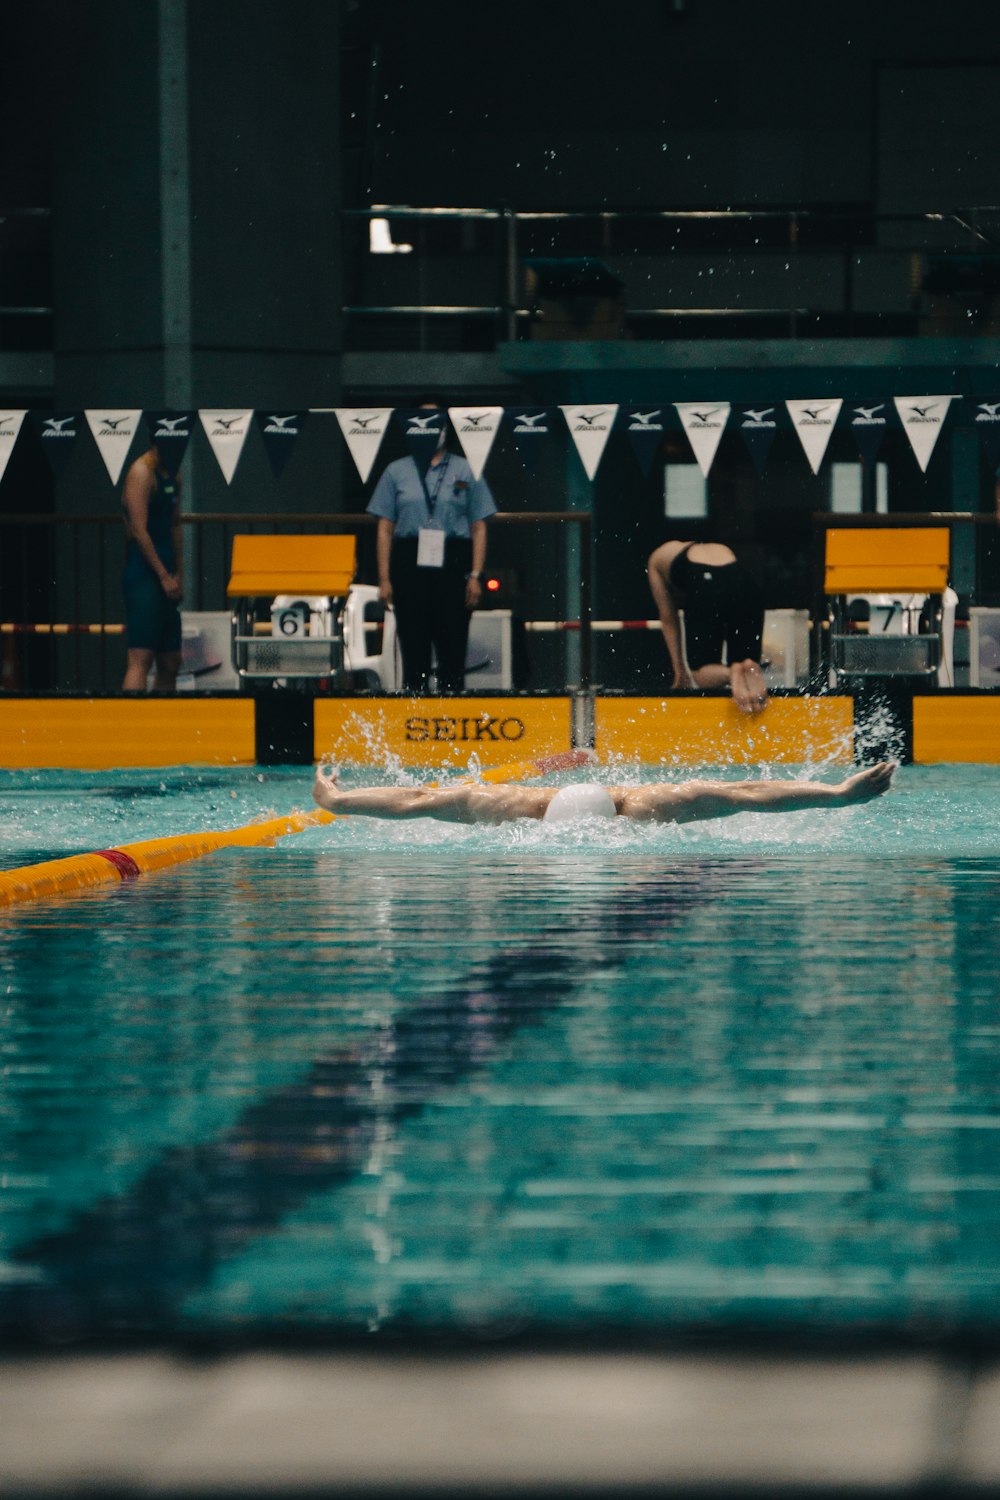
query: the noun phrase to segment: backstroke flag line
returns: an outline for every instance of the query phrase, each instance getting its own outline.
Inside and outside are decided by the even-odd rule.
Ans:
[[[298,411],[207,409],[196,411],[90,408],[81,413],[0,409],[0,481],[4,478],[26,417],[57,476],[75,457],[84,416],[112,484],[117,485],[143,422],[167,474],[177,476],[198,416],[227,483],[232,484],[251,424],[257,424],[275,478],[281,475],[309,412],[334,414],[363,484],[368,482],[391,424],[397,422],[404,443],[423,475],[436,449],[445,441],[450,420],[476,480],[481,479],[502,426],[529,476],[536,472],[549,439],[558,438],[560,411],[589,481],[595,478],[612,431],[617,427],[626,435],[644,476],[649,474],[664,450],[674,419],[668,408],[672,404],[703,476],[708,477],[727,427],[739,431],[759,476],[763,472],[775,437],[790,421],[814,475],[820,472],[835,428],[849,428],[862,460],[872,465],[880,454],[886,434],[902,426],[921,470],[925,472],[955,403],[966,403],[960,425],[976,431],[991,465],[1000,465],[1000,400],[945,395],[777,400],[773,403],[683,402],[621,406],[613,402],[548,406],[457,406],[445,409],[315,407]]]
[[[706,403],[686,402],[674,403],[695,457],[703,476],[707,478],[730,413],[730,402]]]
[[[253,410],[205,409],[199,411],[201,422],[227,484],[231,484],[233,476],[243,448],[253,415]]]
[[[141,409],[129,410],[109,410],[105,407],[85,411],[85,416],[96,444],[107,469],[112,484],[117,485],[132,441],[142,415]]]
[[[21,428],[27,410],[0,410],[0,479],[2,479]]]
[[[942,427],[953,397],[948,396],[894,397],[894,403],[900,420],[907,434],[913,451],[921,470],[925,472]]]
[[[481,479],[486,462],[503,415],[503,407],[449,407],[449,416],[476,481]]]
[[[785,404],[814,475],[818,472],[843,403],[840,397],[812,400],[787,400]]]
[[[589,480],[594,478],[618,412],[618,404],[573,404],[560,407]]]
[[[336,408],[335,412],[342,434],[363,483],[367,482],[371,472],[393,412],[393,408],[374,408],[348,409]]]

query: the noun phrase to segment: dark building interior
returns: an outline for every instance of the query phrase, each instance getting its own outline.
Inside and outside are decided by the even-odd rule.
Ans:
[[[227,485],[199,434],[189,457],[188,509],[213,514],[358,514],[370,494],[339,439],[332,407],[405,405],[430,388],[456,403],[661,402],[717,400],[770,406],[801,397],[883,402],[910,393],[960,396],[926,472],[914,462],[904,432],[889,429],[877,462],[864,460],[842,423],[814,475],[789,424],[780,424],[762,473],[731,425],[695,507],[670,510],[670,474],[694,460],[674,417],[647,474],[617,429],[590,485],[563,432],[530,467],[502,430],[486,471],[502,512],[591,509],[595,615],[636,619],[650,613],[643,566],[651,546],[680,531],[735,542],[754,566],[771,607],[808,606],[813,515],[831,510],[994,513],[995,463],[974,425],[976,403],[996,398],[995,341],[1000,328],[1000,220],[994,160],[1000,117],[1000,25],[993,5],[957,0],[947,13],[921,0],[850,1],[808,21],[794,0],[753,8],[732,0],[640,0],[614,14],[601,5],[510,5],[489,14],[444,0],[431,10],[394,0],[304,0],[279,12],[254,0],[95,0],[86,6],[46,0],[4,9],[0,110],[9,144],[0,167],[0,407],[52,415],[111,403],[134,408],[322,408],[280,479],[251,443]],[[27,422],[1,482],[4,514],[113,515],[118,497],[88,443],[54,476]],[[503,602],[534,619],[573,613],[575,566],[561,531],[495,527],[491,558]],[[656,684],[663,669],[657,640],[639,635],[599,643],[596,680],[625,689]],[[993,543],[984,527],[957,583],[962,597],[1000,603]],[[2,583],[8,598],[65,590],[64,565],[15,566],[9,546]],[[538,641],[531,683],[544,686],[562,670],[562,643]],[[362,568],[371,573],[371,539],[362,535]]]

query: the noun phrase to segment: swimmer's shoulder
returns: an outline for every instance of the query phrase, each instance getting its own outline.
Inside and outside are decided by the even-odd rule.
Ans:
[[[653,551],[648,560],[648,566],[666,576],[669,572],[670,567],[678,554],[691,544],[685,541],[671,540],[662,544]]]
[[[675,821],[683,805],[683,788],[671,783],[651,783],[631,786],[608,788],[619,815],[640,822],[650,821],[663,822]]]

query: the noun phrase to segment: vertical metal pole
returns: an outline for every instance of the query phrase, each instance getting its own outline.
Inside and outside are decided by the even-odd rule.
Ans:
[[[795,264],[798,247],[798,214],[792,213],[789,222],[789,240],[791,263]],[[796,339],[798,334],[797,321],[797,312],[794,305],[790,312],[790,327],[789,332],[792,339]],[[795,291],[795,300],[798,300],[796,284]],[[798,268],[796,263],[796,283]]]
[[[169,409],[188,410],[194,406],[192,324],[191,216],[188,75],[188,0],[159,0],[159,76],[161,280],[164,402]],[[190,459],[185,477],[185,502],[193,510],[195,490]]]
[[[419,352],[424,353],[427,349],[427,337],[428,325],[427,310],[426,241],[425,221],[421,217],[418,221],[417,233],[418,273],[418,288],[419,308],[418,322]]]
[[[580,687],[583,692],[589,691],[592,680],[592,559],[591,514],[587,513],[580,516],[578,533],[580,542],[579,616],[580,624]]]
[[[517,340],[517,310],[519,298],[517,215],[514,210],[504,209],[506,252],[506,335],[508,341],[512,342]]]
[[[205,607],[204,598],[204,579],[203,528],[199,525],[189,523],[193,544],[191,550],[195,559],[196,573],[196,592],[197,608],[202,611]]]
[[[106,587],[105,570],[106,566],[105,523],[99,520],[98,525],[99,557],[98,562],[99,585],[98,594],[99,623],[106,624]],[[102,630],[99,638],[100,658],[100,685],[102,692],[107,691],[107,659],[108,635]]]
[[[80,624],[81,565],[80,567],[80,545],[81,523],[74,521],[72,525],[73,541],[73,596],[72,621]],[[74,685],[77,690],[82,689],[81,632],[74,631],[72,659],[75,681]]]
[[[571,620],[580,608],[583,583],[583,568],[584,534],[575,521],[571,520],[563,524],[565,567],[564,618]],[[567,470],[566,509],[589,516],[592,499],[592,484],[586,477],[582,464],[574,450],[572,440],[567,432],[566,466]],[[583,626],[581,621],[580,631],[565,631],[565,677],[567,686],[579,686],[582,669],[581,653]]]
[[[191,225],[188,118],[187,47],[187,0],[159,0],[160,203],[164,366],[164,397],[167,405],[179,409],[189,409],[192,399]]]

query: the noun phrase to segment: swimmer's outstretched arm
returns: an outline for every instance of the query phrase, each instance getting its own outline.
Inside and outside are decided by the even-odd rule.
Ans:
[[[521,817],[541,818],[548,802],[554,794],[553,789],[512,786],[458,786],[449,788],[399,787],[364,788],[341,790],[338,785],[338,770],[319,765],[316,774],[312,796],[319,806],[334,814],[396,819],[429,817],[455,823],[498,823]]]
[[[776,812],[820,808],[830,809],[868,801],[888,790],[896,767],[894,762],[885,762],[850,776],[839,784],[787,781],[693,782],[676,785],[660,784],[621,789],[620,814],[640,821],[685,822],[727,816],[746,811]]]

